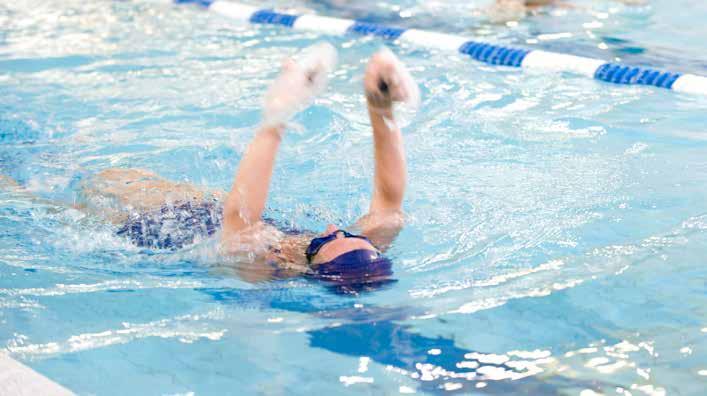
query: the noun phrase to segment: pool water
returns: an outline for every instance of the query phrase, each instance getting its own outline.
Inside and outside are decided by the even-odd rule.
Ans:
[[[296,229],[321,230],[327,223],[350,224],[367,210],[372,174],[371,134],[361,89],[364,63],[382,42],[357,36],[327,37],[270,26],[246,26],[190,6],[181,7],[142,2],[22,0],[0,4],[0,173],[17,181],[26,191],[0,189],[0,349],[78,394],[393,394],[397,393],[703,395],[707,390],[707,98],[642,87],[611,85],[568,74],[548,75],[475,63],[466,56],[391,45],[421,84],[422,108],[404,127],[410,178],[405,202],[406,226],[391,250],[396,282],[359,295],[341,294],[321,283],[299,278],[251,283],[213,254],[213,240],[175,251],[144,250],[115,235],[116,228],[74,208],[81,183],[93,174],[111,167],[149,169],[169,179],[225,191],[259,121],[260,98],[278,70],[282,57],[324,39],[339,48],[340,64],[327,92],[292,122],[281,147],[267,210],[267,216]],[[364,1],[357,8],[326,1],[289,3],[294,9],[470,35],[493,41],[707,74],[704,47],[706,4],[687,1],[654,0],[649,6],[629,7],[610,2],[577,2],[586,8],[550,11],[510,26],[488,24],[476,10],[484,2],[401,2],[399,6]]]

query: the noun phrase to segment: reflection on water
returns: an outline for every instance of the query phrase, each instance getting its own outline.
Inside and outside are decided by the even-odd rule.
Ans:
[[[410,331],[410,326],[399,325],[387,320],[375,323],[353,324],[331,327],[309,332],[311,346],[354,357],[363,356],[377,363],[385,366],[388,371],[414,379],[417,383],[420,391],[433,393],[447,391],[456,391],[467,392],[472,389],[479,389],[478,393],[501,394],[540,394],[549,395],[560,394],[560,389],[575,388],[591,389],[593,384],[583,384],[579,381],[565,380],[557,376],[547,382],[535,377],[544,371],[543,366],[553,362],[548,351],[529,352],[515,351],[511,356],[479,353],[456,347],[453,340],[440,337],[430,338]]]

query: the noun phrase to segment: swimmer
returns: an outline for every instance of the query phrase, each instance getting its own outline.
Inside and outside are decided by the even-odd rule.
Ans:
[[[263,217],[275,161],[285,130],[285,122],[322,90],[331,67],[333,46],[312,49],[303,61],[286,60],[278,77],[265,95],[264,120],[241,160],[230,192],[203,190],[189,184],[168,181],[151,172],[133,169],[109,169],[99,173],[85,182],[81,194],[86,209],[103,216],[119,226],[118,234],[128,238],[137,245],[154,248],[177,248],[214,234],[220,229],[220,249],[227,256],[250,260],[265,271],[257,274],[245,274],[246,280],[256,281],[274,277],[305,275],[337,283],[356,282],[374,282],[391,274],[391,261],[383,255],[403,226],[402,204],[406,186],[406,163],[402,134],[395,121],[394,103],[407,101],[419,95],[417,87],[402,63],[388,50],[379,51],[371,57],[366,68],[363,83],[374,140],[374,187],[368,212],[348,229],[331,223],[320,234],[278,229]]]
[[[486,9],[486,14],[490,21],[494,23],[505,23],[511,21],[517,21],[529,14],[535,14],[545,7],[552,6],[566,8],[578,8],[567,1],[557,0],[496,0],[493,4]],[[648,0],[614,0],[629,5],[645,5]]]

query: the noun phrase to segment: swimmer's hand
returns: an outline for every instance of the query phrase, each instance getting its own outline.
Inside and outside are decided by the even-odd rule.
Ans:
[[[387,49],[383,49],[372,56],[368,63],[365,73],[364,80],[364,88],[367,101],[370,107],[381,110],[391,110],[394,102],[405,102],[417,106],[419,99],[419,89],[406,68],[391,51]]]
[[[303,50],[296,59],[286,58],[283,63],[281,73],[272,84],[264,97],[263,114],[263,124],[272,126],[284,124],[295,114],[311,103],[315,96],[321,93],[326,87],[328,80],[328,76],[335,66],[336,62],[336,50],[329,43],[320,43]]]

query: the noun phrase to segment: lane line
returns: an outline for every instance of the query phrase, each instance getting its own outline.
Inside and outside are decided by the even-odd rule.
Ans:
[[[230,18],[257,24],[271,24],[332,35],[356,34],[379,37],[386,40],[404,42],[426,48],[431,48],[462,53],[478,61],[493,65],[531,69],[543,71],[550,73],[567,72],[593,78],[605,82],[623,85],[644,85],[693,94],[707,95],[707,77],[698,75],[659,70],[647,67],[618,64],[599,59],[538,50],[532,50],[476,41],[468,37],[415,29],[409,29],[366,22],[315,15],[301,15],[282,13],[224,0],[151,0],[159,3],[194,4]]]

